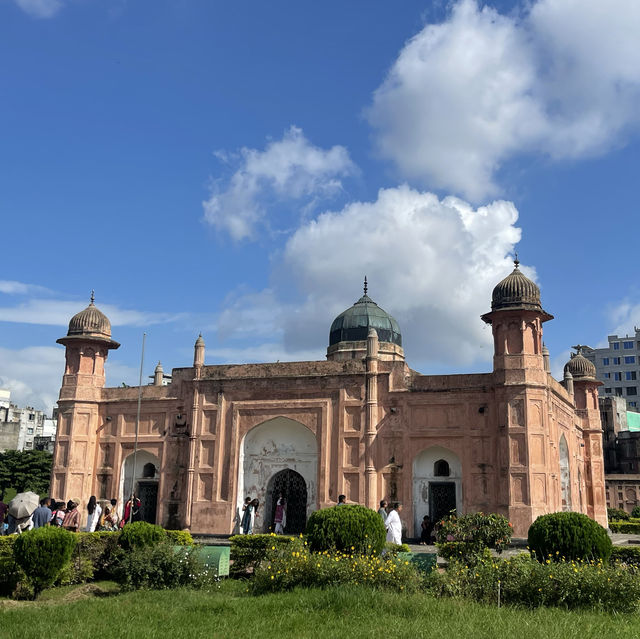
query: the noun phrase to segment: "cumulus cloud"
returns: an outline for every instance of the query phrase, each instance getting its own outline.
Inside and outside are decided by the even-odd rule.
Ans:
[[[307,207],[313,204],[316,199],[330,197],[342,189],[342,178],[354,173],[356,169],[345,148],[338,145],[325,149],[315,146],[308,141],[300,128],[292,126],[283,136],[281,140],[269,142],[264,151],[244,147],[235,157],[223,152],[217,152],[216,156],[220,161],[239,165],[229,179],[212,183],[210,198],[203,203],[205,220],[217,229],[226,232],[235,240],[251,239],[264,220],[268,203],[295,202],[297,206]]]
[[[60,347],[50,347],[34,346],[21,349],[0,348],[0,387],[11,390],[11,401],[19,406],[30,406],[43,411],[50,415],[57,399],[64,369],[64,349]]]
[[[640,116],[636,107],[640,92],[640,4],[633,0],[540,0],[532,4],[529,12],[521,16],[506,16],[489,7],[480,8],[475,0],[459,0],[444,23],[429,25],[406,43],[381,86],[375,92],[367,117],[376,131],[376,144],[381,154],[394,161],[403,176],[423,178],[432,186],[455,190],[476,201],[498,192],[495,176],[502,163],[518,154],[536,152],[558,159],[582,157],[601,153],[622,141],[622,134],[639,124]]]
[[[477,208],[458,198],[448,197],[441,200],[432,193],[418,191],[403,185],[396,188],[382,189],[374,202],[353,202],[337,212],[327,212],[301,226],[288,240],[269,291],[245,296],[227,309],[223,324],[227,329],[226,337],[244,337],[240,328],[246,319],[264,316],[274,319],[270,325],[277,335],[281,335],[285,353],[290,355],[316,353],[313,358],[322,357],[327,345],[331,320],[360,296],[363,276],[368,275],[371,297],[400,322],[409,363],[435,366],[468,365],[492,357],[491,333],[478,317],[490,309],[491,288],[513,268],[510,255],[520,238],[520,231],[515,225],[519,214],[511,202],[499,201]],[[292,299],[292,291],[302,292],[296,301]],[[535,271],[528,269],[527,274],[535,278]],[[228,333],[234,325],[238,330]]]
[[[37,18],[52,18],[63,6],[63,2],[60,0],[15,0],[16,4],[25,12],[30,15]]]
[[[65,351],[63,347],[33,346],[20,349],[0,348],[0,388],[11,390],[11,401],[21,407],[30,406],[43,411],[49,415],[56,404],[63,376],[65,363]],[[106,386],[119,386],[123,381],[133,386],[138,384],[138,371],[117,361],[109,361],[106,371]]]
[[[49,289],[41,286],[9,280],[0,280],[0,293],[12,295],[25,295],[35,293],[50,293]]]
[[[635,335],[635,327],[640,326],[640,303],[626,298],[608,309],[608,314],[609,322],[612,327],[610,334],[615,334],[620,336],[627,335]],[[607,340],[604,340],[600,347],[608,346]]]
[[[82,303],[60,300],[36,299],[30,299],[17,305],[0,307],[0,321],[44,325],[67,326],[71,317],[86,307]],[[176,321],[183,315],[175,314],[146,312],[134,310],[122,309],[116,306],[107,304],[100,304],[99,309],[106,314],[113,326],[129,325],[134,326],[139,326]]]

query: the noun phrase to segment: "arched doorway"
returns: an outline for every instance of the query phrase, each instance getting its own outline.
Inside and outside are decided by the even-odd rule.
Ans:
[[[265,522],[267,528],[272,531],[278,497],[281,493],[286,501],[286,524],[284,530],[285,534],[298,534],[305,531],[307,516],[306,510],[307,498],[307,487],[304,478],[297,471],[286,469],[276,473],[269,481],[267,488],[265,508],[264,512],[268,518]]]
[[[559,454],[561,487],[562,507],[562,511],[569,511],[572,509],[571,504],[571,489],[570,476],[569,453],[567,442],[565,436],[562,435],[559,446]]]
[[[414,536],[419,538],[421,530],[421,523],[425,515],[429,516],[432,522],[436,522],[453,510],[460,511],[462,500],[462,468],[459,458],[451,451],[439,446],[434,446],[420,452],[413,460],[413,498],[414,520]]]
[[[145,450],[138,450],[136,454],[135,467],[135,478],[133,482],[133,490],[141,502],[141,519],[149,523],[155,524],[157,517],[158,486],[160,462],[156,456]],[[121,517],[124,515],[124,506],[130,495],[132,484],[133,470],[133,452],[127,456],[122,465],[119,500]]]
[[[268,532],[273,523],[272,500],[268,502],[267,496],[271,478],[282,471],[290,470],[301,476],[304,482],[306,491],[306,502],[303,509],[305,520],[316,507],[317,501],[317,443],[315,434],[301,423],[284,417],[276,417],[256,426],[247,433],[240,448],[237,500],[237,515],[240,513],[245,497],[257,498],[261,505],[257,513],[254,532]]]

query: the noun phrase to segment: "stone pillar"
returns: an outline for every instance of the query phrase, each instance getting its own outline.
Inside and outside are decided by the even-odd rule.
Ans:
[[[542,352],[543,356],[544,368],[547,373],[551,373],[550,362],[550,354],[548,349],[544,343],[543,344]]]
[[[162,386],[163,380],[163,368],[160,361],[159,361],[155,369],[154,374],[154,385],[157,386]]]
[[[195,497],[195,493],[194,489],[196,446],[197,434],[196,427],[198,420],[199,391],[197,385],[194,385],[193,400],[190,423],[190,427],[187,476],[187,489],[185,519],[185,527],[190,529],[192,524],[192,508]]]
[[[573,376],[570,371],[566,370],[564,374],[564,386],[568,393],[573,399],[574,396],[574,385]]]
[[[198,380],[201,376],[201,370],[204,365],[205,351],[205,343],[203,338],[200,333],[194,345],[194,360],[195,376]]]
[[[374,447],[377,430],[378,416],[378,387],[377,383],[378,369],[378,352],[379,342],[377,333],[374,328],[370,328],[367,338],[366,373],[366,404],[365,447],[365,505],[375,510],[377,497],[376,490],[376,473],[374,461]]]

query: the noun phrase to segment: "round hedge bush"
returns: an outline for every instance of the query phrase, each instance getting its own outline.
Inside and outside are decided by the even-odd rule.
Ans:
[[[44,589],[51,586],[61,571],[70,560],[76,544],[76,538],[74,534],[62,528],[47,526],[28,531],[18,536],[13,545],[13,552],[16,563],[24,570],[33,588],[33,599]]]
[[[166,540],[166,534],[162,527],[145,522],[139,521],[126,524],[121,531],[118,542],[120,546],[126,550],[130,550],[143,547],[154,546]]]
[[[315,511],[309,518],[306,532],[312,551],[336,550],[361,554],[379,555],[384,547],[386,539],[386,531],[383,521],[379,514],[372,510],[360,505],[341,505]]]
[[[531,551],[540,562],[550,558],[553,560],[596,559],[608,560],[612,551],[612,543],[605,529],[596,522],[584,514],[573,512],[558,512],[538,517],[529,528],[528,535],[528,544]]]

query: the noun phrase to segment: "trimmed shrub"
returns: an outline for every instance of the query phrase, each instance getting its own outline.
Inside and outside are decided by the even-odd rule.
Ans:
[[[411,551],[409,546],[405,543],[401,544],[395,544],[390,542],[386,542],[384,546],[382,554],[386,556],[388,555],[392,556],[396,556],[400,553],[410,553]]]
[[[123,591],[128,591],[142,589],[151,589],[158,590],[189,586],[195,588],[203,588],[212,584],[217,580],[217,575],[201,564],[192,548],[185,547],[177,549],[166,541],[155,545],[134,546],[128,553],[121,551],[113,570],[114,579],[120,584]]]
[[[636,506],[632,509],[631,513],[631,517],[634,518],[640,518],[640,506]]]
[[[634,521],[610,521],[609,524],[610,531],[614,533],[633,534],[640,534],[640,522]]]
[[[637,612],[640,602],[640,581],[635,573],[622,566],[611,566],[599,560],[590,562],[566,561],[540,563],[526,554],[506,560],[486,558],[473,567],[456,564],[454,568],[442,573],[434,570],[425,580],[432,593],[437,596],[462,597],[491,605],[508,604],[533,608],[544,606],[554,606],[566,608],[591,609],[610,612]]]
[[[357,505],[342,505],[319,510],[312,513],[308,521],[306,532],[312,551],[336,550],[361,554],[379,555],[384,547],[386,539],[386,529],[381,517],[374,511],[363,506]]]
[[[610,561],[613,564],[617,563],[635,567],[636,568],[640,568],[640,548],[636,547],[629,547],[613,546]]]
[[[494,514],[473,513],[460,516],[452,515],[442,520],[437,527],[436,538],[436,545],[441,556],[451,560],[457,560],[467,563],[473,563],[479,560],[486,548],[493,548],[500,554],[510,543],[513,528],[507,518],[502,515]]]
[[[612,543],[605,529],[596,522],[583,514],[575,512],[557,512],[538,517],[529,528],[528,535],[528,545],[531,551],[540,562],[545,561],[550,558],[555,562],[562,559],[571,560],[596,559],[608,560],[612,550]]]
[[[0,596],[10,596],[14,591],[18,582],[25,579],[25,574],[15,560],[13,552],[13,545],[18,536],[8,536],[0,537]]]
[[[272,552],[280,550],[300,550],[305,543],[299,538],[272,534],[238,535],[230,537],[230,558],[232,562],[230,569],[231,574],[237,576],[252,572]]]
[[[52,585],[58,575],[70,559],[77,540],[74,535],[68,531],[58,527],[42,527],[19,535],[13,545],[13,551],[17,564],[23,569],[34,589],[33,599],[45,588]]]
[[[622,509],[616,508],[607,508],[607,514],[609,521],[629,521],[630,517],[629,513],[628,513]]]
[[[126,550],[131,550],[135,548],[140,548],[148,546],[154,546],[166,540],[166,534],[164,529],[160,526],[141,521],[130,523],[125,525],[120,533],[118,542],[121,547]]]
[[[194,544],[193,537],[189,531],[173,530],[165,530],[165,534],[169,543],[178,546],[190,546]]]
[[[286,551],[282,549],[257,567],[251,589],[253,595],[288,590],[298,587],[326,587],[351,584],[355,586],[359,584],[405,592],[415,592],[421,584],[421,579],[415,567],[409,562],[393,557],[383,557],[361,554],[349,554],[332,551],[325,551],[321,553],[311,553],[308,546],[298,550]]]

